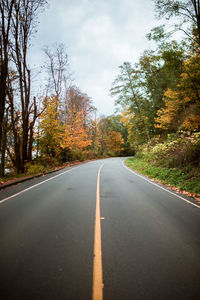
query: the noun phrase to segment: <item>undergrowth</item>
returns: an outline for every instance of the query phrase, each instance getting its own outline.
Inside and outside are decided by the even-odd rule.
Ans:
[[[176,187],[181,190],[185,190],[192,193],[200,193],[200,133],[195,133],[190,136],[182,137],[178,137],[169,136],[167,140],[166,140],[161,143],[155,143],[152,145],[146,145],[141,149],[137,153],[135,158],[129,158],[126,162],[128,166],[137,171],[143,174],[162,182],[162,183]]]

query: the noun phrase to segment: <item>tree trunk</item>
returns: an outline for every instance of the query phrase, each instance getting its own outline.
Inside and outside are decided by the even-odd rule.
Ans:
[[[1,152],[1,156],[0,173],[0,177],[4,177],[5,175],[5,156],[6,152],[7,136],[7,129],[8,115],[8,111],[3,121],[2,131],[2,135]]]
[[[34,133],[32,124],[31,123],[30,130],[29,138],[28,153],[28,162],[31,162],[32,160],[32,155],[33,141],[33,133]]]
[[[15,167],[18,174],[19,174],[23,173],[23,169],[21,155],[20,146],[21,142],[20,135],[17,130],[17,125],[16,125],[18,120],[16,119],[15,121],[15,116],[13,100],[13,94],[11,84],[9,87],[9,95],[8,93],[10,104],[11,123],[12,127],[11,128],[13,133],[14,141],[14,149],[15,157],[11,156],[11,154],[9,155]]]
[[[1,90],[0,99],[0,148],[1,150],[2,138],[2,132],[4,116],[5,111],[6,93],[7,86],[6,83],[8,68],[8,63],[6,59],[1,65],[0,78],[0,92]]]
[[[8,66],[8,61],[9,39],[9,35],[11,26],[10,25],[12,15],[13,7],[15,0],[11,0],[11,1],[4,2],[0,2],[0,15],[1,19],[0,26],[0,30],[1,34],[0,39],[0,88],[0,148],[1,150],[2,136],[2,128],[5,110],[6,94],[7,88]]]

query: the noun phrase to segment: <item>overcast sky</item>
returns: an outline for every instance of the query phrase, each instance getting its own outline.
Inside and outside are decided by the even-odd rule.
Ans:
[[[39,18],[38,32],[32,41],[33,45],[31,52],[31,61],[36,70],[42,63],[43,59],[42,48],[46,45],[50,46],[55,43],[64,43],[69,57],[70,67],[77,86],[85,93],[92,98],[94,104],[97,108],[99,114],[110,115],[114,113],[114,99],[109,96],[109,90],[114,79],[118,73],[118,67],[125,61],[136,62],[138,58],[144,50],[151,47],[150,43],[145,37],[152,27],[156,26],[157,22],[154,17],[154,5],[152,0],[49,0],[49,5]]]

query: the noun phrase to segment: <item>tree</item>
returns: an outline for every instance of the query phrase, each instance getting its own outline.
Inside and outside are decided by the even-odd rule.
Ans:
[[[97,156],[111,155],[113,156],[118,155],[122,155],[122,152],[125,156],[126,155],[130,153],[130,146],[127,140],[128,135],[127,128],[126,128],[121,120],[121,115],[120,114],[116,115],[112,115],[107,117],[103,117],[94,121],[93,128],[94,131],[93,136],[93,141],[92,148]]]
[[[181,128],[192,131],[200,129],[200,80],[199,82],[200,74],[200,55],[195,54],[188,59],[184,61],[183,70],[178,83],[175,89],[169,89],[165,92],[163,100],[165,105],[162,109],[158,110],[156,121],[157,122],[156,127],[161,128],[168,131],[176,131]]]
[[[7,92],[9,107],[10,120],[10,124],[9,139],[7,145],[7,151],[11,161],[12,161],[13,165],[17,172],[17,173],[21,173],[22,171],[22,139],[21,118],[21,113],[18,107],[15,105],[14,100],[14,92],[13,85],[17,77],[13,72],[13,76],[10,76],[8,82],[8,88]]]
[[[44,48],[44,52],[47,58],[47,61],[45,65],[48,75],[48,79],[47,94],[54,95],[56,95],[57,98],[61,100],[62,97],[64,92],[64,88],[66,91],[66,85],[70,78],[68,56],[65,50],[64,44],[60,43],[59,45],[55,44],[52,48],[46,47]]]
[[[117,95],[116,104],[121,104],[123,117],[122,116],[123,123],[127,126],[128,136],[128,143],[133,147],[146,141],[149,142],[151,137],[162,132],[160,128],[154,126],[157,113],[164,105],[163,100],[164,94],[168,88],[174,89],[178,83],[183,69],[183,61],[185,57],[182,47],[177,44],[177,42],[173,41],[170,43],[164,43],[155,51],[145,51],[141,56],[138,63],[135,64],[133,69],[130,63],[124,63],[124,65],[120,67],[121,73],[114,82],[111,91],[111,95]]]
[[[60,103],[57,97],[58,96],[53,96],[44,99],[44,103],[43,104],[45,108],[42,114],[41,115],[41,121],[40,125],[41,133],[40,143],[41,153],[47,155],[51,157],[58,157],[61,151],[61,142],[63,138],[64,126],[61,122],[59,118],[59,107]]]
[[[197,42],[200,48],[200,1],[198,0],[155,0],[155,6],[158,19],[163,17],[167,19],[168,20],[173,17],[175,17],[180,20],[180,24],[175,24],[174,29],[172,33],[178,30],[182,30],[191,40],[195,37],[197,38]],[[184,27],[184,25],[189,23],[190,24],[190,28],[188,29]],[[154,28],[154,32],[159,32],[158,28]]]
[[[60,102],[56,96],[51,96],[53,97],[46,98],[44,102],[45,109],[41,116],[41,125],[40,123],[41,132],[40,145],[42,154],[46,155],[50,155],[51,157],[55,157],[59,158],[63,151],[69,150],[73,151],[78,149],[79,150],[83,150],[89,146],[92,142],[89,138],[87,130],[85,127],[85,110],[77,111],[74,109],[68,113],[65,122],[61,121],[60,114]]]
[[[90,97],[86,94],[82,92],[81,91],[78,87],[74,86],[70,86],[67,90],[65,98],[66,111],[71,111],[69,110],[74,109],[77,111],[81,111],[83,108],[88,114],[93,108],[92,103]]]
[[[5,125],[6,121],[4,120],[4,116],[7,120],[7,111],[5,116],[5,112],[6,98],[7,92],[7,83],[8,75],[9,69],[8,71],[9,53],[9,44],[11,28],[11,21],[13,12],[14,0],[2,0],[0,3],[0,92],[1,90],[0,99],[0,152],[5,153],[5,146],[2,150],[2,141],[3,127],[5,130]]]
[[[151,112],[153,119],[157,111],[163,105],[162,100],[164,93],[168,88],[174,88],[178,82],[182,69],[183,62],[184,56],[183,49],[179,46],[177,42],[173,41],[170,43],[165,43],[156,51],[145,51],[140,58],[138,66],[139,67],[141,79],[143,86],[145,97],[148,98],[151,103]]]
[[[110,131],[108,134],[106,141],[107,147],[109,152],[110,150],[111,154],[113,152],[116,154],[114,155],[118,155],[121,153],[119,152],[123,150],[124,141],[120,132],[114,131]]]
[[[1,123],[3,119],[4,126],[7,122],[4,122],[4,116],[8,120],[10,128],[13,134],[13,146],[14,152],[9,149],[4,141],[4,147],[6,147],[8,153],[16,168],[18,173],[23,172],[26,161],[31,160],[32,145],[33,139],[33,130],[36,118],[37,118],[37,106],[35,98],[31,99],[31,71],[28,65],[27,58],[28,50],[32,35],[36,29],[38,12],[46,5],[46,0],[2,0],[0,3],[0,12],[1,16],[0,21],[0,60],[1,64],[0,75],[0,86],[1,90],[0,109],[0,147],[2,154],[5,153],[5,148],[1,150],[2,129],[7,130]],[[9,111],[5,113],[5,103],[8,102]],[[13,127],[19,125],[23,128],[20,131]],[[12,139],[9,139],[10,144]]]
[[[87,126],[87,124],[90,114],[92,114],[95,109],[93,105],[92,106],[92,101],[88,95],[82,92],[81,91],[78,87],[74,86],[70,86],[67,90],[65,98],[65,102],[64,115],[68,117],[69,119],[69,117],[72,112],[73,114],[76,112],[84,112],[84,128],[88,127]]]
[[[144,106],[148,106],[148,102],[146,100],[143,96],[141,90],[141,86],[140,75],[139,71],[133,68],[129,62],[125,62],[120,68],[120,74],[115,80],[111,89],[111,96],[117,96],[117,100],[114,102],[118,105],[119,104],[123,107],[128,108],[130,112],[134,112],[134,115],[140,120],[140,124],[142,124],[142,132],[143,130],[149,142],[150,140],[150,134],[148,126],[148,121],[145,115],[145,111],[147,111]]]
[[[81,111],[77,111],[73,108],[70,112],[68,111],[67,123],[63,126],[65,126],[63,137],[61,143],[62,149],[67,148],[71,150],[77,150],[75,149],[83,150],[88,147],[91,143],[92,142],[89,138],[88,131],[87,133],[87,128],[85,128],[85,112],[83,108]]]
[[[96,125],[96,142],[95,140],[97,147],[98,145],[98,152],[101,156],[106,154],[108,150],[107,147],[107,138],[109,130],[109,127],[110,121],[108,120],[109,119],[104,117],[99,120],[98,121]]]
[[[30,113],[31,115],[33,106],[34,106],[34,113],[37,109],[35,100],[31,100],[31,71],[28,65],[27,58],[30,41],[32,35],[35,30],[37,23],[37,19],[39,11],[45,6],[47,0],[27,0],[23,1],[17,0],[14,3],[14,7],[12,17],[11,27],[13,39],[11,45],[11,53],[12,59],[16,68],[18,82],[19,86],[19,90],[21,107],[22,131],[22,136],[21,169],[20,173],[24,171],[24,164],[31,158],[28,154],[29,140],[30,134],[34,126],[29,126],[30,122]],[[30,137],[30,142],[32,139]],[[30,147],[31,150],[31,144]]]

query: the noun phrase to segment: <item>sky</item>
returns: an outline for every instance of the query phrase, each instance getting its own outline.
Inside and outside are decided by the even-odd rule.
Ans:
[[[136,62],[144,50],[148,49],[152,46],[145,36],[157,23],[155,16],[153,0],[53,0],[49,0],[49,6],[39,15],[39,22],[35,36],[32,40],[31,55],[31,63],[35,70],[44,62],[44,56],[42,50],[45,46],[51,46],[56,43],[63,43],[69,58],[70,68],[73,74],[74,82],[77,86],[93,100],[93,104],[98,109],[98,114],[107,116],[113,114],[115,110],[114,100],[108,93],[115,78],[119,73],[118,67],[126,61]]]

